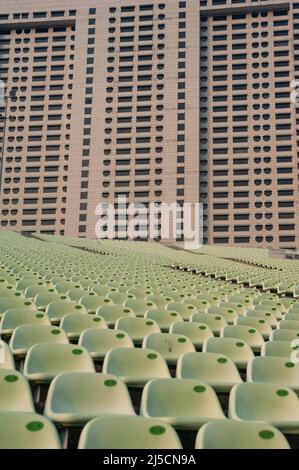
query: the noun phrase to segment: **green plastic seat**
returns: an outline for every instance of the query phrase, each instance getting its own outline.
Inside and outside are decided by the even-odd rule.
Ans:
[[[282,302],[278,301],[274,301],[267,299],[262,299],[259,305],[262,305],[271,307],[271,306],[276,307],[282,312],[280,313],[285,313],[287,310],[288,309]]]
[[[219,315],[224,318],[228,325],[229,324],[234,324],[234,321],[238,318],[238,314],[236,313],[234,309],[221,306],[217,306],[213,305],[214,306],[209,307],[207,311],[207,313],[215,315]]]
[[[268,356],[266,357],[256,357],[248,363],[247,372],[247,382],[264,383],[273,383],[290,387],[298,393],[299,391],[299,363],[296,364],[289,359],[282,357],[274,357]]]
[[[159,419],[153,419],[136,416],[115,416],[101,416],[89,422],[84,428],[81,434],[78,447],[80,449],[168,449],[182,449],[181,443],[174,429]]]
[[[208,352],[212,353],[223,354],[227,356],[235,363],[237,367],[242,369],[246,368],[248,363],[254,356],[252,349],[250,347],[246,342],[234,339],[235,338],[215,338],[213,337],[206,340],[203,346],[203,352]]]
[[[202,323],[188,322],[181,321],[173,323],[170,327],[169,333],[173,333],[181,335],[188,337],[196,348],[202,348],[203,343],[209,338],[214,336],[212,331],[209,326]]]
[[[195,348],[192,342],[189,338],[185,336],[180,334],[170,333],[153,333],[146,336],[143,341],[142,347],[154,350],[161,354],[168,364],[176,364],[180,356],[188,352],[194,352]]]
[[[152,290],[148,288],[132,287],[128,289],[128,294],[132,294],[138,299],[144,300],[146,296],[152,294]]]
[[[19,280],[16,285],[16,289],[23,292],[29,287],[38,285],[43,286],[47,285],[47,282],[41,279],[39,279],[35,276],[33,274],[33,277],[24,277]]]
[[[284,436],[279,430],[268,424],[253,422],[230,420],[225,420],[210,422],[201,427],[196,438],[195,449],[272,449],[290,449],[288,442]]]
[[[272,314],[278,321],[282,319],[282,313],[279,308],[274,306],[262,304],[257,304],[256,306],[255,304],[254,310],[257,311],[268,312]]]
[[[49,304],[52,302],[66,299],[66,295],[60,294],[56,292],[43,292],[45,293],[40,293],[36,295],[34,299],[34,303],[36,307],[37,308],[41,310],[46,310]]]
[[[278,325],[278,329],[283,329],[299,331],[299,321],[293,320],[286,320],[284,319],[280,321]]]
[[[264,340],[260,332],[256,329],[251,327],[239,325],[227,325],[222,329],[220,336],[225,337],[239,339],[246,342],[251,348],[255,353],[255,351],[259,352],[264,343]]]
[[[45,343],[66,344],[70,343],[64,331],[60,328],[51,326],[43,325],[35,325],[25,324],[17,327],[14,331],[11,337],[9,345],[12,352],[15,356],[25,356],[31,347],[38,343]]]
[[[177,302],[171,302],[166,305],[166,309],[180,314],[183,320],[189,321],[193,313],[197,313],[197,308],[193,305]]]
[[[95,293],[98,296],[102,297],[106,297],[112,290],[110,287],[103,285],[96,285],[91,288],[91,292]]]
[[[183,300],[183,303],[185,303],[192,306],[196,309],[196,313],[206,313],[209,307],[210,307],[210,303],[207,300],[203,299],[196,298],[190,297],[188,297]]]
[[[299,310],[297,313],[296,311],[294,312],[289,311],[289,312],[284,315],[283,319],[286,320],[290,320],[299,321]]]
[[[145,313],[145,317],[146,319],[155,321],[159,326],[160,330],[164,332],[168,332],[171,325],[175,322],[179,322],[183,321],[182,317],[181,316],[178,312],[170,310],[162,309],[153,309],[155,310],[150,310]]]
[[[112,301],[106,297],[102,297],[89,293],[90,294],[86,295],[80,299],[79,303],[85,308],[87,312],[91,314],[95,314],[98,308],[102,306],[110,304],[112,305]]]
[[[58,375],[51,383],[46,400],[44,413],[47,418],[62,425],[82,426],[95,417],[106,414],[131,415],[135,414],[127,388],[123,382],[116,376],[96,373],[72,372]]]
[[[238,315],[243,315],[246,311],[249,308],[243,304],[239,302],[223,301],[221,301],[219,306],[223,306],[227,308],[233,309]]]
[[[81,333],[85,330],[89,328],[93,328],[108,329],[107,325],[105,321],[102,317],[89,314],[79,313],[72,313],[64,315],[60,323],[60,327],[64,330],[68,338],[73,339],[78,339]]]
[[[16,289],[12,285],[8,284],[4,287],[1,287],[1,284],[0,287],[0,298],[5,297],[21,297],[23,298],[22,294]]]
[[[54,284],[54,288],[56,292],[67,295],[68,290],[69,291],[75,287],[76,283],[72,281],[71,281],[62,280]]]
[[[60,322],[64,315],[72,313],[87,313],[86,309],[81,305],[75,302],[70,301],[66,300],[60,300],[49,303],[46,310],[46,313],[53,324],[57,324]]]
[[[155,333],[160,333],[160,329],[158,325],[155,321],[146,318],[136,317],[125,317],[118,319],[116,323],[115,328],[121,330],[126,331],[131,338],[135,344],[141,344],[143,340],[148,334]]]
[[[197,380],[185,379],[155,379],[147,383],[143,391],[141,403],[141,415],[153,418],[158,418],[173,426],[177,429],[188,430],[196,430],[205,423],[212,420],[225,419],[225,416],[222,410],[215,391],[208,385]]]
[[[273,330],[271,334],[269,339],[272,340],[277,341],[292,341],[295,339],[299,339],[299,330],[287,329],[275,329],[277,330]]]
[[[119,348],[134,348],[133,342],[129,335],[125,331],[119,330],[91,328],[87,329],[81,333],[78,344],[86,348],[93,359],[102,361],[110,349]]]
[[[169,378],[170,374],[166,363],[162,356],[156,351],[148,349],[122,348],[111,349],[106,355],[103,364],[103,373],[109,373],[118,376],[127,384],[136,387],[143,387],[145,383],[154,378]]]
[[[124,307],[126,307],[132,310],[136,316],[141,317],[145,317],[147,312],[151,310],[157,309],[157,307],[153,301],[147,301],[139,299],[129,299],[124,303]]]
[[[218,306],[221,300],[221,296],[214,292],[210,292],[212,293],[201,293],[196,297],[202,300],[207,300],[211,307],[212,306]]]
[[[246,311],[246,317],[251,317],[265,320],[271,327],[272,328],[276,328],[278,323],[278,321],[273,313],[267,311],[252,309]]]
[[[0,340],[0,369],[13,369],[15,368],[14,359],[10,348],[7,343],[3,342],[5,341]]]
[[[34,406],[30,387],[28,382],[23,375],[19,372],[15,370],[11,369],[4,369],[0,368],[0,412],[5,411],[13,411],[34,412]]]
[[[256,317],[248,316],[239,316],[236,322],[236,325],[241,326],[246,326],[255,329],[260,332],[264,339],[268,340],[272,332],[272,329],[268,322],[265,319]]]
[[[1,319],[0,326],[0,334],[6,335],[10,335],[13,333],[14,329],[21,325],[25,324],[38,325],[50,325],[49,319],[45,313],[40,311],[32,310],[24,308],[22,309],[15,308],[6,311],[3,315]]]
[[[66,295],[67,297],[70,301],[79,302],[80,299],[88,294],[87,290],[83,289],[78,286],[79,287],[72,288],[68,291],[67,291]]]
[[[31,347],[26,355],[23,373],[28,380],[40,383],[49,383],[56,376],[64,372],[95,372],[94,364],[87,350],[81,346],[66,344],[39,343]]]
[[[134,295],[132,294],[127,294],[127,292],[123,293],[122,293],[118,291],[114,292],[110,292],[105,296],[111,300],[113,304],[121,306],[123,306],[127,300],[131,299],[135,299]]]
[[[292,353],[294,349],[292,348],[291,343],[292,342],[286,341],[280,341],[274,340],[276,341],[268,341],[262,346],[261,351],[261,356],[265,356],[284,357],[290,359]]]
[[[279,300],[286,308],[288,311],[292,306],[294,303],[295,305],[295,300],[293,298],[289,298],[283,297],[285,298],[280,298]]]
[[[55,293],[55,291],[53,287],[48,287],[50,286],[42,283],[37,283],[37,284],[27,287],[24,292],[24,296],[28,299],[33,300],[38,294],[47,293],[45,294],[51,293]]]
[[[54,425],[42,415],[34,413],[27,412],[0,411],[0,449],[61,449],[61,445],[57,431]]]
[[[214,335],[219,336],[221,331],[227,324],[226,320],[220,315],[218,314],[215,315],[210,313],[211,314],[203,313],[196,313],[192,315],[191,320],[193,322],[202,323],[210,327]]]
[[[169,304],[172,300],[172,298],[166,295],[167,296],[162,295],[150,294],[151,295],[147,295],[145,299],[146,302],[153,302],[156,306],[158,308],[166,308],[167,304]]]
[[[22,308],[35,309],[35,305],[30,301],[23,298],[21,297],[16,296],[12,297],[4,297],[0,298],[0,319],[4,313],[8,310],[17,308],[20,309]]]
[[[263,421],[268,423],[276,427],[282,431],[291,434],[299,434],[299,401],[294,391],[284,385],[257,383],[243,383],[234,387],[230,393],[229,404],[229,417],[236,420]]]
[[[213,387],[216,391],[223,392],[229,392],[234,385],[243,382],[236,366],[231,359],[227,356],[214,353],[204,353],[197,352],[193,353],[187,353],[179,358],[177,365],[176,377],[180,379],[191,379],[203,381]]]
[[[249,297],[243,296],[239,294],[234,294],[236,295],[231,296],[229,300],[229,302],[235,303],[239,303],[243,304],[246,308],[246,310],[249,309],[253,308],[254,305],[252,300]]]
[[[114,326],[119,319],[125,317],[123,318],[130,317],[135,317],[133,310],[127,307],[120,305],[110,305],[106,304],[108,305],[103,305],[96,310],[96,316],[99,316],[103,318],[109,326]]]
[[[289,309],[289,311],[295,311],[299,312],[299,301],[297,301],[299,300],[295,301]]]

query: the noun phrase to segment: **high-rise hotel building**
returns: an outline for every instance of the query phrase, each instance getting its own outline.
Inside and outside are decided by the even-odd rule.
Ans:
[[[296,102],[296,79],[299,83],[299,3],[280,0],[63,0],[2,0],[0,6],[0,77],[5,83],[5,98],[0,109],[0,159],[0,228],[26,232],[42,232],[95,238],[96,210],[98,203],[116,203],[120,195],[126,195],[128,203],[202,203],[204,208],[204,242],[211,244],[299,249],[299,136],[299,106]]]

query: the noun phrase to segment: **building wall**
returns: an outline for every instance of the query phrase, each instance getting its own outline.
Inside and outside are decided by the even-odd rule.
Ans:
[[[262,2],[257,5],[249,2],[236,9],[233,4],[221,5],[226,2],[218,2],[217,14],[210,5],[202,8],[201,37],[206,36],[207,42],[201,41],[205,56],[200,65],[207,68],[207,80],[204,85],[207,100],[202,106],[202,118],[206,119],[201,128],[203,159],[207,160],[206,170],[202,165],[203,177],[209,179],[206,191],[207,209],[207,239],[208,243],[265,247],[295,248],[299,246],[298,229],[298,171],[296,121],[296,106],[290,102],[291,91],[290,84],[294,77],[293,13],[292,3]]]
[[[290,82],[299,77],[297,21],[299,26],[299,4],[291,1],[167,0],[63,1],[29,1],[3,0],[0,6],[0,54],[0,76],[7,80],[7,89],[17,88],[17,100],[8,102],[8,118],[4,143],[4,156],[0,213],[1,226],[13,230],[50,232],[76,236],[95,237],[96,207],[101,202],[116,204],[118,194],[126,194],[129,202],[204,203],[205,243],[281,248],[299,248],[298,209],[298,176],[296,107],[290,100]],[[46,72],[38,72],[33,67],[46,67]],[[47,45],[35,41],[48,37]],[[48,47],[47,52],[39,51],[35,47]],[[63,70],[50,70],[57,65],[63,66]],[[61,51],[51,49],[56,45],[64,47]]]
[[[198,80],[199,56],[199,6],[197,1],[182,2],[172,1],[119,1],[87,2],[69,1],[63,3],[63,11],[59,2],[24,2],[21,13],[18,2],[1,2],[1,13],[9,12],[9,18],[1,21],[10,37],[7,84],[8,90],[16,86],[19,100],[21,82],[12,82],[16,57],[14,37],[30,37],[29,50],[20,49],[20,59],[30,58],[26,79],[27,106],[19,111],[24,119],[22,158],[18,163],[21,168],[16,214],[11,213],[14,207],[11,181],[7,182],[8,194],[3,194],[1,209],[2,226],[18,230],[63,233],[67,235],[95,237],[96,214],[95,209],[100,202],[116,203],[119,194],[126,194],[129,202],[138,202],[147,205],[153,202],[179,203],[199,201],[199,144],[198,139],[199,117],[199,84]],[[54,202],[51,224],[45,224],[45,185],[42,178],[49,152],[46,148],[48,112],[47,104],[51,94],[49,74],[51,67],[53,26],[59,20],[60,28],[67,27],[63,66],[63,99],[61,103],[63,113],[56,154],[61,156],[56,166],[57,191],[51,195]],[[48,36],[47,58],[38,64],[47,68],[46,88],[42,91],[45,108],[41,111],[43,128],[38,132],[45,144],[33,154],[41,158],[36,165],[35,186],[38,196],[25,208],[32,212],[28,217],[23,214],[28,181],[28,147],[33,136],[30,119],[33,112],[30,108],[34,93],[32,79],[34,63],[38,54],[35,50],[35,37]],[[5,141],[4,178],[7,172],[8,142],[10,131],[7,131]],[[39,33],[42,24],[49,29],[47,33]],[[45,18],[36,18],[42,11],[47,13]],[[20,11],[20,18],[12,19]],[[187,72],[187,63],[193,66]],[[33,82],[39,85],[45,82]],[[74,51],[68,50],[73,45]]]

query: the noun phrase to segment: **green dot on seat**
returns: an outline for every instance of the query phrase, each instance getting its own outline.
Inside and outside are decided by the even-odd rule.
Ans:
[[[117,381],[112,379],[109,379],[105,381],[104,380],[104,384],[109,387],[112,387],[117,385]]]
[[[30,301],[26,301],[25,303],[24,301],[24,305],[27,305],[25,306],[30,305],[31,305],[31,302]]]
[[[238,347],[243,347],[245,344],[242,342],[237,342],[236,345]]]
[[[19,380],[18,376],[14,375],[6,375],[4,378],[5,381],[11,383],[15,382]]]
[[[156,359],[157,358],[157,354],[151,353],[147,355],[147,358],[150,359]]]
[[[208,328],[204,325],[200,325],[198,328],[201,330],[204,330]]]
[[[259,432],[259,436],[263,439],[271,439],[275,436],[274,432],[273,432],[269,430],[263,430]]]
[[[166,428],[162,426],[152,426],[149,430],[150,433],[154,435],[161,435],[165,433],[166,432]]]
[[[146,324],[148,326],[152,326],[153,324],[153,322],[151,321],[147,321]]]
[[[201,385],[198,385],[194,387],[193,390],[197,393],[201,393],[205,391],[206,391],[206,387],[205,387]]]
[[[96,322],[100,322],[101,320],[101,318],[97,317],[93,318],[93,321]]]
[[[170,315],[174,317],[177,316],[177,313],[173,312],[170,314]]]
[[[124,311],[124,313],[129,313],[130,311],[130,310],[126,308],[122,311]]]
[[[221,364],[223,364],[227,362],[227,359],[223,357],[221,357],[217,359],[217,362]]]
[[[295,364],[292,362],[286,362],[285,365],[287,368],[291,368],[295,367]]]
[[[83,350],[81,349],[73,349],[72,352],[74,355],[79,355],[83,353]]]
[[[81,305],[77,305],[76,304],[75,309],[79,309],[77,310],[82,309],[82,306]]]
[[[256,332],[256,330],[254,329],[250,329],[249,328],[248,333],[252,334]]]
[[[42,318],[45,316],[42,314],[36,314],[36,318]]]
[[[121,333],[117,333],[119,334],[116,334],[116,337],[119,339],[121,339],[125,337],[125,334]]]
[[[178,339],[178,342],[182,343],[186,342],[186,338],[182,338],[182,337]]]
[[[33,431],[31,432],[38,431],[44,428],[44,424],[42,422],[38,421],[32,421],[28,423],[27,422],[26,429],[29,431]]]
[[[265,320],[259,320],[260,325],[261,324],[264,324],[265,322]]]
[[[281,389],[279,390],[277,390],[276,394],[281,397],[285,397],[289,395],[289,392],[287,390]]]
[[[233,313],[235,312],[231,309],[229,309],[228,308],[227,313]]]
[[[219,316],[215,316],[215,320],[221,320],[221,317]]]
[[[53,329],[52,331],[51,329],[51,334],[52,334],[56,335],[61,333],[61,331],[57,329]]]

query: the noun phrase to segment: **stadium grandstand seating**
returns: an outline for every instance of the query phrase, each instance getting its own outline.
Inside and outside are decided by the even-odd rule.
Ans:
[[[214,246],[205,246],[192,252],[151,242],[96,240],[37,234],[26,237],[16,233],[3,231],[0,235],[0,448],[50,449],[139,449],[240,449],[286,449],[299,447],[299,260],[270,258],[268,250]]]

